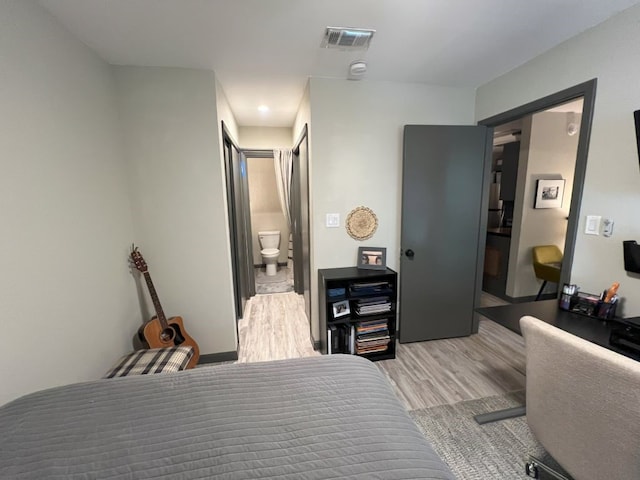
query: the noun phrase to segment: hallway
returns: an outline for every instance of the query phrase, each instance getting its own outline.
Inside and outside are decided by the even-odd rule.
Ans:
[[[244,363],[313,356],[320,355],[313,348],[310,336],[309,325],[305,312],[303,297],[293,292],[284,293],[257,295],[249,299],[245,312],[245,317],[238,323],[239,336],[238,363]]]

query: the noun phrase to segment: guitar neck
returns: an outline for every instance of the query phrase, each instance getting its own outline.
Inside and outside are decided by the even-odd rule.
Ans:
[[[163,329],[168,327],[168,323],[165,315],[162,308],[156,291],[148,271],[143,273],[156,313],[158,319],[163,328]]]

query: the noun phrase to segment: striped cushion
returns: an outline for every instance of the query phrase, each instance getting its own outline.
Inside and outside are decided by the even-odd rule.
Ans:
[[[185,369],[194,353],[193,347],[179,346],[181,347],[175,347],[141,350],[133,352],[122,357],[108,373],[103,378],[109,378],[133,375],[138,375],[154,373],[175,372]]]

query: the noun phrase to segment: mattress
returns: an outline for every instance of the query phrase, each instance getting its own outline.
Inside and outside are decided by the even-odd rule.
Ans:
[[[181,372],[98,380],[51,389],[24,396],[0,408],[0,478],[23,479],[160,479],[218,479],[454,479],[452,473],[436,454],[397,400],[386,379],[373,364],[363,358],[346,355],[334,355],[291,360],[206,367]]]

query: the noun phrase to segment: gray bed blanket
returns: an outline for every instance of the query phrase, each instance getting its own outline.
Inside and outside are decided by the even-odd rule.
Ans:
[[[25,396],[0,408],[0,478],[23,479],[150,479],[154,478],[193,479],[217,478],[222,479],[453,479],[451,472],[436,454],[399,403],[383,375],[367,360],[347,354],[249,364],[237,364],[200,368],[184,372],[100,380],[50,389]]]

